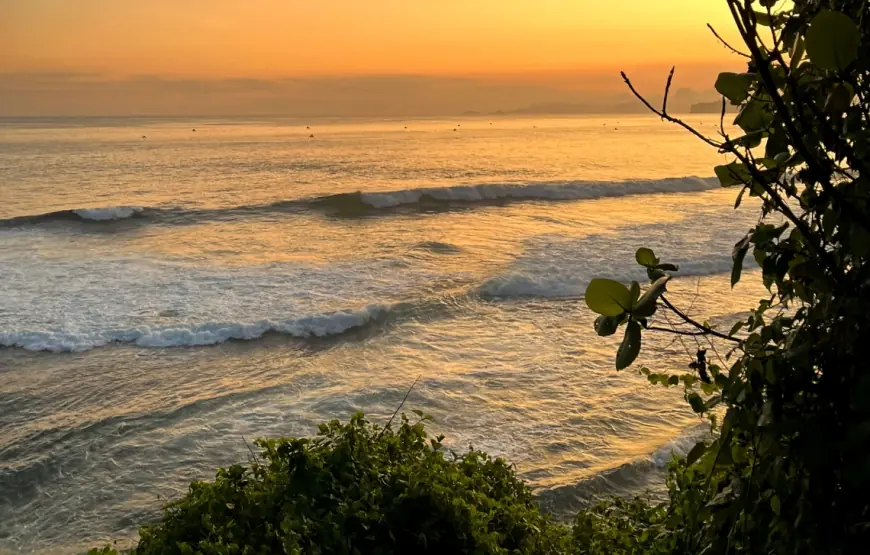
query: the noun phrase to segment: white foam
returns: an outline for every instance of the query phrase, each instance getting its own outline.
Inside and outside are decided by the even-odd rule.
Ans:
[[[144,211],[144,207],[132,206],[118,206],[114,207],[109,207],[78,209],[72,211],[82,219],[96,221],[107,221],[112,220],[127,219]]]
[[[359,310],[345,310],[280,321],[264,320],[253,322],[231,322],[195,324],[178,324],[166,326],[145,326],[124,330],[106,330],[81,333],[61,330],[49,331],[0,331],[0,345],[35,351],[66,352],[81,352],[112,343],[133,343],[142,347],[160,348],[180,346],[201,346],[218,344],[230,340],[250,340],[259,338],[269,332],[277,332],[300,338],[335,335],[367,324],[387,314],[390,308],[382,305],[372,305]]]
[[[501,297],[538,297],[553,298],[582,296],[591,280],[597,277],[604,277],[627,283],[634,280],[644,283],[647,277],[643,268],[632,264],[634,260],[627,260],[625,267],[612,266],[597,271],[590,267],[573,268],[551,264],[543,264],[532,270],[527,270],[493,277],[485,282],[478,290],[478,294],[486,298]],[[732,267],[731,257],[723,256],[700,260],[690,261],[681,263],[679,272],[675,272],[674,276],[700,276],[722,274],[730,271]],[[754,266],[754,260],[745,260],[745,267]]]
[[[253,339],[271,331],[299,337],[335,335],[377,319],[387,308],[407,299],[432,279],[440,279],[442,274],[419,267],[398,267],[391,259],[335,261],[329,264],[283,262],[246,266],[197,265],[136,257],[80,256],[80,252],[55,250],[49,259],[33,255],[33,238],[29,235],[21,240],[28,248],[9,248],[0,258],[0,345],[47,351],[83,351],[115,342],[132,343],[147,347],[214,344],[231,339]],[[54,241],[50,235],[43,241]]]
[[[578,181],[519,184],[488,184],[432,188],[422,188],[385,192],[361,193],[361,201],[375,208],[387,208],[418,203],[426,196],[440,201],[471,202],[516,198],[550,200],[578,200],[641,194],[695,192],[710,190],[719,186],[714,178],[683,177],[657,180],[645,180],[614,182],[600,182]]]
[[[552,297],[573,297],[583,295],[588,284],[593,278],[604,277],[627,283],[634,280],[644,283],[647,279],[646,271],[634,261],[636,249],[641,246],[652,248],[662,261],[680,265],[676,276],[699,276],[729,273],[732,267],[731,253],[733,246],[757,220],[757,214],[747,210],[723,214],[720,210],[709,211],[702,207],[696,212],[688,212],[670,222],[632,224],[628,222],[614,233],[575,236],[559,234],[542,235],[527,241],[522,255],[506,270],[484,282],[477,292],[484,297],[510,297],[521,296]],[[757,265],[751,256],[743,261],[746,269]]]
[[[675,455],[679,457],[685,457],[696,444],[703,439],[708,439],[712,437],[709,428],[706,424],[700,424],[686,429],[679,435],[649,455],[650,460],[656,468],[666,468]]]

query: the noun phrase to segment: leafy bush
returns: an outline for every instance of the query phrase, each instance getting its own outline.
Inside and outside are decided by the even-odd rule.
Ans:
[[[587,291],[587,305],[601,315],[594,326],[600,335],[611,335],[624,325],[624,340],[616,355],[617,370],[630,366],[640,351],[643,333],[660,332],[693,336],[710,344],[715,361],[700,348],[688,374],[645,371],[652,383],[684,386],[692,410],[710,417],[719,435],[714,441],[696,445],[685,462],[672,470],[669,507],[663,517],[617,504],[608,509],[616,516],[630,514],[643,526],[651,515],[670,548],[679,553],[867,553],[870,536],[870,376],[865,348],[870,340],[870,35],[870,7],[865,0],[726,0],[742,44],[725,45],[748,62],[744,73],[721,73],[715,87],[723,96],[719,137],[707,137],[667,111],[669,76],[662,109],[655,108],[638,94],[623,74],[631,90],[657,115],[682,127],[732,159],[714,170],[723,187],[737,187],[735,209],[746,194],[760,200],[760,222],[734,244],[732,285],[741,279],[743,260],[751,250],[770,295],[760,301],[749,317],[726,332],[688,316],[666,298],[666,281],[677,268],[661,264],[650,249],[639,249],[636,261],[646,267],[652,284],[643,296],[638,283],[627,286],[607,279],[594,280]],[[726,99],[740,108],[734,123],[742,134],[733,138],[724,125]],[[733,358],[719,356],[713,341],[728,342]],[[605,526],[610,534],[626,528],[617,518]],[[670,312],[679,325],[656,317],[659,310]],[[659,543],[641,546],[656,553]]]
[[[405,417],[397,430],[373,425],[357,414],[346,425],[335,421],[321,426],[318,436],[312,439],[258,440],[261,455],[248,466],[235,465],[218,471],[215,482],[192,482],[188,495],[168,505],[161,522],[141,528],[136,554],[361,554],[509,554],[540,554],[563,553],[568,537],[567,528],[550,522],[537,508],[528,489],[505,462],[474,450],[463,456],[445,453],[440,438],[428,439],[422,421],[411,424]]]

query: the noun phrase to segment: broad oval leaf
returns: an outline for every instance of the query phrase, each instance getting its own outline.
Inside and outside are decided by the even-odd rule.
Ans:
[[[618,328],[620,320],[619,316],[605,316],[601,315],[596,318],[594,325],[594,329],[599,336],[608,336],[614,334]]]
[[[811,62],[822,69],[837,71],[845,69],[857,56],[860,43],[860,34],[857,26],[853,20],[844,13],[831,11],[821,11],[812,21],[806,34],[806,51]]]
[[[624,338],[617,351],[616,364],[616,369],[621,370],[631,365],[637,357],[639,353],[641,345],[641,326],[636,322],[631,320],[626,327]]]
[[[742,272],[743,261],[748,250],[750,238],[747,236],[736,244],[732,252],[732,258],[733,262],[731,276],[731,284],[732,288],[739,282]]]
[[[656,280],[638,301],[632,310],[632,314],[637,317],[646,318],[655,313],[657,305],[657,299],[665,292],[667,283],[671,276],[665,276]]]
[[[778,155],[784,153],[788,154],[789,148],[788,136],[782,130],[777,130],[768,135],[765,147],[765,156],[769,158],[774,158]]]
[[[731,101],[733,105],[738,105],[747,99],[749,95],[749,90],[754,80],[754,75],[745,73],[741,74],[729,72],[720,73],[715,83],[715,87],[718,92]]]
[[[703,413],[705,410],[705,404],[702,398],[698,394],[693,392],[688,395],[687,399],[692,408],[694,412],[699,413]]]
[[[739,126],[743,130],[748,133],[767,129],[772,121],[772,116],[768,109],[767,102],[758,99],[754,99],[745,103],[734,120],[734,124]]]
[[[637,302],[640,296],[640,284],[636,281],[632,281],[630,285],[630,290],[629,288],[630,296],[630,303],[629,307],[633,307]]]
[[[854,90],[849,84],[843,83],[836,83],[832,88],[826,100],[824,107],[824,112],[831,114],[841,114],[847,110],[851,105],[854,94]]]
[[[727,152],[732,150],[736,147],[751,148],[749,149],[755,148],[760,145],[761,141],[764,136],[764,132],[759,130],[748,133],[745,135],[727,142],[723,146],[722,151]]]
[[[585,297],[585,302],[590,309],[599,314],[606,316],[619,316],[628,310],[631,305],[631,299],[629,290],[622,283],[609,279],[597,278],[592,280],[586,290]]]
[[[707,449],[706,443],[702,442],[698,442],[689,452],[686,457],[686,462],[687,466],[690,466],[696,462],[704,453]]]
[[[652,250],[648,248],[643,247],[636,250],[636,260],[638,264],[644,266],[648,267],[652,267],[657,265],[659,261]]]
[[[714,172],[719,180],[722,187],[726,187],[739,184],[746,184],[750,182],[750,174],[746,167],[740,162],[735,161],[729,164],[716,166]]]
[[[770,505],[773,512],[777,515],[781,515],[781,501],[777,495],[773,495],[770,500]]]
[[[790,54],[790,69],[793,70],[797,67],[802,59],[805,52],[805,43],[804,38],[798,35],[795,40],[792,47]]]

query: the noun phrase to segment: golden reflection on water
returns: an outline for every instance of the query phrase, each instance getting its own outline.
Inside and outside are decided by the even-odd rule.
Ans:
[[[651,386],[633,370],[616,372],[612,363],[619,337],[599,338],[592,330],[593,316],[579,297],[592,276],[639,279],[633,251],[642,245],[683,264],[686,277],[672,281],[670,295],[699,318],[727,323],[761,294],[749,267],[734,292],[729,286],[730,247],[754,220],[753,208],[732,212],[733,190],[719,190],[562,201],[549,199],[417,205],[372,210],[349,218],[309,201],[338,193],[408,190],[485,183],[511,184],[613,181],[709,175],[719,156],[653,118],[619,116],[618,131],[612,118],[499,119],[461,119],[462,132],[452,132],[453,121],[317,123],[316,139],[309,142],[301,122],[208,125],[167,122],[143,129],[124,127],[10,131],[0,162],[16,150],[22,161],[0,176],[1,218],[78,207],[143,206],[158,214],[112,222],[62,220],[2,230],[3,320],[24,336],[33,329],[91,351],[54,354],[1,350],[0,395],[14,410],[0,414],[0,453],[15,454],[2,462],[57,497],[33,495],[1,515],[0,531],[38,530],[27,545],[54,546],[91,530],[131,536],[136,528],[114,522],[158,508],[157,496],[175,496],[190,479],[208,477],[217,466],[244,460],[247,451],[239,437],[311,434],[317,422],[362,410],[384,422],[417,376],[421,377],[405,408],[429,412],[454,449],[471,445],[511,460],[534,488],[581,487],[603,473],[617,486],[634,487],[627,474],[653,485],[657,475],[644,466],[672,442],[704,428],[675,390]],[[698,345],[647,333],[640,364],[661,371],[684,372]],[[335,311],[357,311],[375,303],[385,308],[376,318],[347,328],[335,325]],[[226,329],[236,340],[198,347]],[[0,494],[13,483],[0,473]],[[292,327],[306,317],[316,325]],[[166,340],[141,346],[139,338]]]

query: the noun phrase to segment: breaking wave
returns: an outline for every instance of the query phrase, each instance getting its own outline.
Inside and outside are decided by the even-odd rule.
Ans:
[[[558,517],[569,517],[605,496],[644,492],[656,501],[665,500],[664,480],[667,467],[674,456],[684,457],[698,441],[710,438],[709,425],[700,424],[687,429],[681,434],[647,455],[596,474],[577,483],[536,491],[536,497],[544,509]]]
[[[575,297],[583,295],[588,284],[593,278],[605,276],[626,283],[634,280],[643,282],[647,279],[643,269],[636,265],[627,266],[621,268],[615,267],[606,269],[585,271],[581,268],[552,268],[550,272],[532,269],[496,276],[483,283],[476,291],[479,296],[490,299],[495,298],[534,297],[554,298]],[[733,263],[730,257],[723,256],[680,263],[680,271],[673,274],[682,277],[715,275],[730,272]],[[753,261],[747,260],[746,267],[752,267]]]
[[[349,216],[358,216],[401,208],[444,209],[454,205],[463,206],[521,201],[570,201],[649,194],[702,192],[716,188],[718,183],[712,178],[683,177],[655,180],[640,180],[616,182],[569,181],[563,182],[538,182],[519,184],[486,184],[404,189],[392,191],[342,193],[313,198],[278,201],[270,204],[238,206],[223,208],[201,208],[118,206],[72,209],[0,219],[0,227],[14,227],[66,221],[91,222],[104,222],[141,218],[170,223],[193,223],[205,220],[265,214],[312,211]]]
[[[143,347],[157,348],[212,345],[230,340],[251,340],[260,338],[271,331],[299,338],[323,337],[341,334],[388,318],[392,312],[403,310],[404,305],[371,305],[359,310],[343,310],[284,320],[262,320],[250,322],[175,323],[163,326],[144,326],[123,330],[105,330],[82,333],[71,331],[0,331],[0,346],[21,348],[33,351],[68,352],[81,352],[112,343],[131,343]]]
[[[355,211],[386,209],[417,205],[423,206],[456,203],[464,204],[511,200],[524,201],[537,200],[570,201],[645,194],[700,192],[717,187],[716,180],[709,178],[683,177],[657,180],[643,180],[616,182],[601,182],[579,181],[516,184],[487,184],[409,189],[383,192],[358,192],[337,194],[310,200],[311,205]]]
[[[61,221],[101,222],[127,219],[146,216],[154,209],[136,206],[113,206],[111,207],[85,208],[55,211],[41,214],[21,216],[4,219],[0,219],[0,226],[11,227]]]

